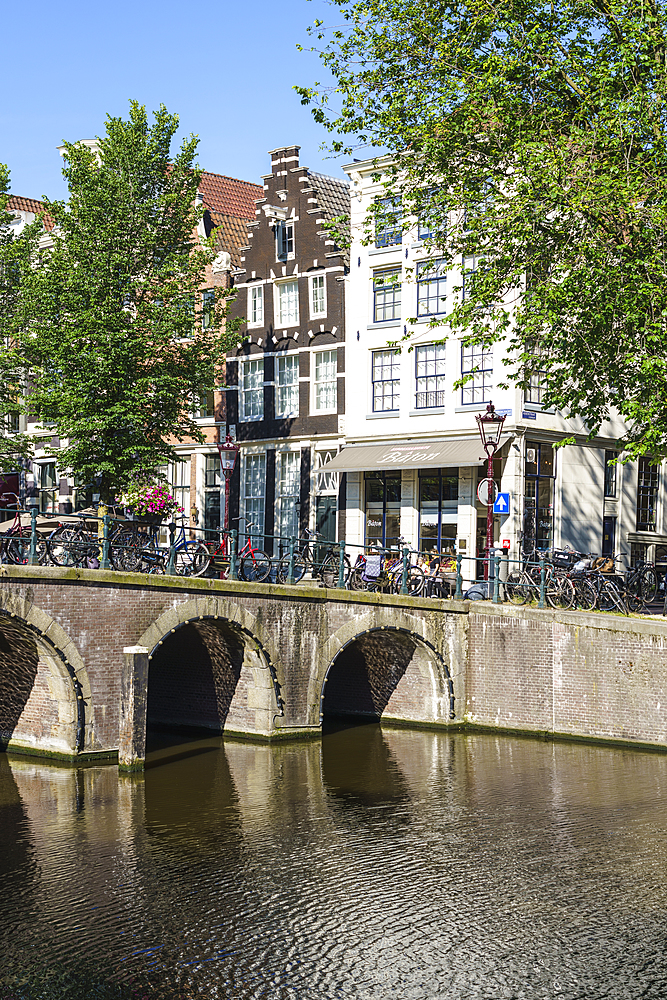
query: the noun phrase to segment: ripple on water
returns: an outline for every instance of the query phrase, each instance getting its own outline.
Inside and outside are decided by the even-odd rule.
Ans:
[[[490,737],[421,733],[364,726],[331,733],[315,744],[272,747],[209,740],[179,748],[179,759],[165,759],[140,778],[120,778],[115,768],[91,768],[77,772],[0,756],[0,935],[0,981],[38,967],[42,975],[92,976],[151,997],[297,998],[407,998],[411,1000],[527,998],[661,998],[667,997],[666,906],[667,799],[663,757],[601,748]],[[62,1000],[76,996],[80,986],[62,986]]]

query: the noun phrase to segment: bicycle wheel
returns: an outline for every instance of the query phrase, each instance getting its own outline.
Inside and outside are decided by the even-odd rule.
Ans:
[[[46,546],[48,557],[55,565],[64,567],[84,565],[86,559],[90,552],[91,546],[91,540],[87,533],[82,532],[80,526],[66,524],[58,527],[49,537],[46,542]]]
[[[29,529],[23,529],[5,540],[5,552],[8,562],[17,565],[25,565],[29,562],[31,539],[31,534]],[[47,555],[46,540],[42,537],[38,535],[36,547],[37,564],[44,564]]]
[[[545,592],[546,599],[552,608],[560,610],[567,610],[573,606],[575,599],[575,594],[574,587],[571,580],[567,577],[559,575],[552,575],[547,582]]]
[[[509,574],[505,582],[505,591],[508,601],[516,605],[523,605],[528,601],[530,590],[530,586],[524,579],[522,573],[514,572]]]
[[[348,589],[359,592],[368,590],[368,585],[363,578],[364,568],[362,567],[357,567],[352,570],[348,579]]]
[[[610,612],[617,612],[625,615],[629,614],[627,604],[614,582],[610,580],[605,580],[602,584],[599,595],[598,602],[600,610]]]
[[[337,588],[339,583],[339,556],[335,553],[331,552],[326,557],[320,568],[320,578],[325,588]],[[351,565],[348,557],[344,555],[344,585],[349,581],[351,570]]]
[[[415,564],[408,567],[407,585],[408,595],[413,596],[418,596],[425,589],[426,579],[423,569]],[[392,574],[392,592],[400,595],[402,584],[403,575],[402,566],[399,566]]]
[[[654,602],[657,598],[659,586],[657,574],[653,567],[645,567],[641,573],[641,594],[642,602],[646,605]]]
[[[294,553],[293,572],[294,582],[297,583],[303,578],[306,572],[306,561],[300,553]],[[290,561],[289,556],[283,556],[278,564],[277,571],[277,580],[281,583],[287,583],[289,576],[289,565]]]
[[[242,558],[240,564],[240,577],[247,582],[263,582],[267,580],[271,572],[271,562],[269,557],[262,550],[254,550],[251,555],[247,555]]]
[[[575,592],[575,601],[578,608],[585,611],[590,611],[595,609],[597,602],[597,591],[591,582],[584,578],[573,580]]]
[[[119,570],[130,572],[140,572],[142,563],[142,552],[145,536],[132,528],[123,528],[116,533],[110,546],[110,558],[114,567]]]
[[[202,542],[195,540],[188,540],[176,548],[174,565],[176,574],[181,576],[196,577],[203,575],[208,568],[211,560],[211,554],[208,549]]]

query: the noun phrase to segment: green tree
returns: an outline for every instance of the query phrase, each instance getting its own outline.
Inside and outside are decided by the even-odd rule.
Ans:
[[[405,213],[431,216],[433,250],[455,262],[477,254],[482,263],[446,323],[476,341],[504,338],[511,348],[509,375],[524,386],[535,365],[547,374],[546,403],[583,420],[592,437],[612,407],[626,419],[628,430],[623,442],[629,454],[667,456],[667,6],[654,0],[639,4],[624,0],[332,0],[344,19],[333,31],[316,22],[315,33],[323,62],[336,80],[335,88],[297,88],[320,122],[333,131],[332,149],[351,155],[356,144],[391,154],[386,176],[388,192],[402,192]]]
[[[9,189],[9,171],[5,165],[0,164],[0,474],[16,471],[19,466],[31,453],[31,441],[27,435],[14,432],[18,416],[25,408],[24,379],[24,366],[17,348],[17,318],[23,281],[31,266],[42,225],[39,219],[23,228],[16,237],[12,225],[13,213],[7,209],[10,196]]]
[[[100,476],[103,502],[126,484],[138,470],[151,473],[175,457],[175,443],[186,438],[204,440],[193,416],[203,392],[217,384],[232,330],[224,322],[227,293],[217,288],[214,304],[200,294],[206,266],[214,257],[213,241],[200,241],[196,229],[202,214],[195,201],[201,174],[194,161],[198,139],[189,136],[173,157],[170,149],[179,121],[161,105],[150,125],[143,107],[131,101],[129,120],[109,117],[96,150],[79,143],[65,145],[63,173],[69,187],[69,200],[43,202],[56,225],[24,285],[21,348],[31,376],[30,407],[42,421],[52,423],[66,444],[61,453],[61,464],[86,482]]]

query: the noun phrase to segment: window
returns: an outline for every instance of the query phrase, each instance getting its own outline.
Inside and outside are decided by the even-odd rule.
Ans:
[[[615,498],[617,494],[617,465],[613,464],[619,455],[616,451],[605,450],[604,457],[605,464],[604,473],[604,496],[607,498]]]
[[[540,405],[542,405],[546,391],[547,381],[547,370],[542,361],[546,354],[541,348],[535,346],[532,351],[534,359],[534,363],[528,374],[528,382],[525,391],[525,402]]]
[[[183,509],[187,518],[189,516],[190,508],[190,485],[191,465],[189,456],[185,461],[173,463],[171,467],[171,474],[170,478],[172,495]]]
[[[446,264],[444,259],[431,260],[417,263],[417,317],[441,315],[446,312]]]
[[[553,535],[553,508],[555,469],[555,453],[552,445],[533,441],[527,441],[525,456],[525,500],[522,548],[524,556],[529,557],[537,550],[543,550],[551,547]]]
[[[458,468],[448,469],[419,471],[420,532],[419,548],[423,551],[429,551],[435,549],[439,552],[445,551],[454,554],[457,529],[457,513],[459,473]]]
[[[282,222],[278,224],[276,231],[277,251],[277,257],[280,261],[294,258],[294,224],[291,222]]]
[[[220,459],[218,454],[205,456],[204,482],[204,528],[209,532],[217,531],[220,527],[220,502],[221,476]]]
[[[314,411],[319,412],[335,412],[337,408],[337,351],[334,349],[315,353],[314,358],[315,369],[314,390]]]
[[[638,465],[638,483],[637,494],[636,531],[656,532],[656,513],[659,477],[659,467],[650,463],[647,458],[640,458]]]
[[[398,350],[393,349],[372,352],[372,406],[373,412],[391,411],[398,411],[400,395],[400,356]]]
[[[437,209],[433,209],[433,203],[437,201],[438,188],[432,187],[425,192],[423,205],[420,212],[418,226],[418,239],[423,240],[432,239],[438,232],[438,222],[441,222],[440,231],[444,231],[444,218],[440,219],[441,213],[444,217],[444,207],[439,205]]]
[[[56,474],[56,466],[55,462],[47,462],[38,466],[39,473],[38,478],[39,502],[39,510],[43,513],[54,513],[58,511],[58,494]]]
[[[276,285],[277,296],[276,299],[276,313],[275,322],[277,327],[281,327],[298,325],[299,321],[298,292],[298,281],[294,280],[287,282],[282,282]]]
[[[373,272],[373,322],[383,322],[400,320],[401,308],[401,274],[400,267]]]
[[[5,429],[8,434],[18,433],[20,429],[20,415],[19,411],[10,411],[5,416],[4,421]]]
[[[212,328],[215,312],[215,291],[212,289],[205,289],[202,294],[202,327],[204,330]]]
[[[419,345],[415,351],[416,383],[416,409],[435,407],[441,407],[445,405],[445,345],[441,344]]]
[[[398,548],[400,540],[401,471],[391,470],[391,471],[365,472],[365,506],[366,520],[365,541],[367,546],[385,546],[389,548]]]
[[[401,210],[401,199],[397,196],[377,199],[375,210],[375,247],[380,248],[400,244],[402,240],[401,222],[400,218]]]
[[[265,510],[265,496],[266,458],[265,453],[246,455],[243,464],[243,473],[241,481],[242,491],[241,501],[243,514],[255,525],[251,529],[251,536],[254,544],[259,544],[264,532]],[[240,522],[241,526],[245,528],[245,522]]]
[[[240,362],[240,369],[239,416],[241,420],[258,420],[263,419],[264,411],[264,391],[263,387],[264,373],[264,366],[263,359]]]
[[[492,348],[479,345],[462,345],[461,376],[472,374],[471,379],[462,387],[462,401],[463,405],[485,402],[489,402],[492,386]]]
[[[326,465],[335,458],[337,454],[337,449],[329,450],[315,452],[315,489],[318,494],[338,494],[339,484],[339,480],[338,473],[334,471],[322,470]]]
[[[463,287],[461,294],[464,301],[471,293],[475,277],[484,259],[479,255],[472,255],[463,258],[462,273]]]
[[[278,418],[297,417],[299,410],[299,356],[290,356],[277,356],[276,363],[275,413]]]
[[[183,295],[178,302],[177,308],[177,312],[174,318],[176,325],[176,335],[178,338],[185,339],[192,337],[194,332],[195,318],[195,300],[194,295]]]
[[[262,326],[264,322],[264,307],[263,286],[252,286],[248,288],[247,321],[248,326]]]
[[[293,536],[298,538],[299,528],[300,459],[300,451],[276,452],[276,532],[280,538],[284,549],[286,544],[286,540]]]
[[[319,275],[315,275],[310,278],[310,312],[311,318],[322,317],[326,316],[327,311],[326,296],[326,278],[324,274]]]
[[[201,393],[197,405],[193,414],[194,418],[210,418],[215,416],[214,398],[214,394],[213,390],[208,390]]]

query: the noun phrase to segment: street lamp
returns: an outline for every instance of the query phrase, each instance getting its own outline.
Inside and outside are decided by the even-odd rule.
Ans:
[[[229,511],[230,483],[231,479],[239,452],[239,448],[227,432],[225,442],[218,442],[217,446],[220,458],[221,470],[225,480],[224,491],[224,522],[222,526],[226,533],[229,529]]]
[[[493,507],[494,503],[493,476],[493,461],[495,453],[499,446],[502,431],[506,415],[500,415],[496,413],[493,404],[489,402],[485,413],[476,415],[481,441],[487,456],[487,469],[488,489],[491,493],[487,493],[487,537],[486,541],[487,555],[487,561],[485,565],[485,580],[489,580],[489,568],[494,539],[493,534]]]

